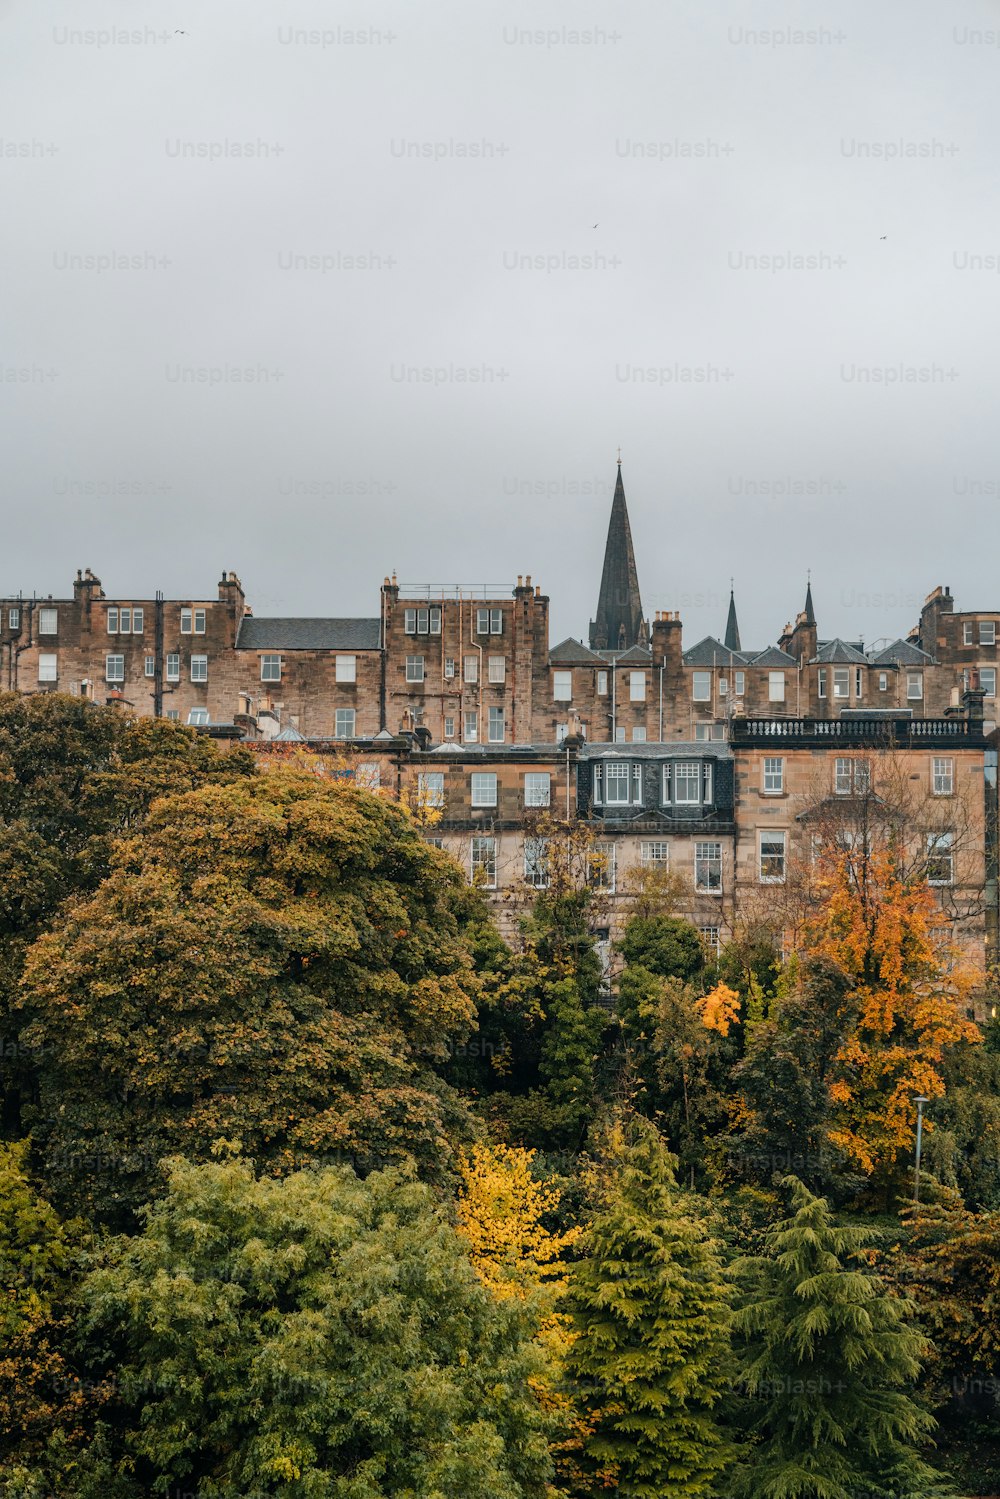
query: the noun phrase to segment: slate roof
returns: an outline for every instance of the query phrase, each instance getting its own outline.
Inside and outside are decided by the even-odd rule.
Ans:
[[[683,652],[683,662],[686,666],[705,667],[717,666],[722,667],[728,666],[731,659],[735,664],[744,665],[748,661],[747,653],[731,649],[714,637],[707,637]]]
[[[812,663],[826,664],[833,663],[865,665],[870,664],[867,656],[854,646],[844,641],[838,637],[829,642],[822,642]]]
[[[748,660],[749,665],[764,667],[783,667],[787,666],[798,667],[798,659],[775,646],[771,646]]]
[[[911,642],[900,638],[870,658],[873,665],[895,664],[910,665],[924,665],[932,662],[933,658]]]
[[[264,618],[247,615],[241,622],[237,639],[237,649],[290,650],[337,649],[346,650],[374,650],[380,647],[380,620],[376,618],[300,618],[284,617]]]
[[[637,644],[643,625],[643,615],[633,546],[619,459],[596,616],[591,623],[589,639],[592,647],[616,649],[621,641],[627,647]]]
[[[567,638],[552,648],[549,653],[549,664],[555,666],[601,666],[605,663],[601,657],[586,647],[579,641],[572,638]]]

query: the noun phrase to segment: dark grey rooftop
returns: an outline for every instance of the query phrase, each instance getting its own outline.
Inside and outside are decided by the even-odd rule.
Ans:
[[[749,659],[748,664],[758,667],[797,667],[799,663],[795,657],[783,651],[778,646],[769,646],[763,651]]]
[[[714,637],[707,637],[683,652],[683,662],[685,666],[702,667],[727,667],[730,663],[740,666],[747,664],[748,656],[745,652],[732,650]]]
[[[328,649],[353,650],[377,650],[380,642],[380,620],[376,618],[305,618],[244,616],[237,637],[237,648],[255,650],[305,650]]]
[[[933,658],[911,642],[900,638],[870,658],[873,665],[899,664],[920,666],[933,663]]]
[[[813,663],[826,664],[837,663],[844,664],[869,665],[869,658],[855,646],[838,638],[821,643],[816,655],[813,659]]]
[[[549,653],[549,665],[558,666],[604,666],[603,658],[574,638],[567,638],[552,648]]]

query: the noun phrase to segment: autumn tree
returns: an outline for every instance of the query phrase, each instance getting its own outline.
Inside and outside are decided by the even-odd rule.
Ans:
[[[847,855],[824,851],[818,858],[815,883],[817,906],[806,936],[809,952],[838,966],[847,977],[845,1039],[837,1051],[830,1079],[830,1096],[836,1106],[828,1138],[865,1172],[889,1179],[913,1146],[914,1096],[940,1097],[944,1091],[942,1063],[947,1050],[961,1042],[978,1042],[981,1033],[968,1016],[978,975],[966,966],[960,954],[935,935],[935,900],[925,880],[905,878],[890,848],[866,850],[862,870]]]
[[[746,1259],[739,1267],[744,1290],[734,1321],[742,1385],[748,1398],[741,1457],[729,1492],[746,1499],[855,1499],[860,1493],[887,1499],[924,1499],[949,1491],[918,1454],[935,1422],[906,1392],[919,1373],[928,1343],[914,1325],[915,1305],[892,1294],[865,1262],[874,1230],[836,1225],[825,1200],[814,1196],[795,1177],[788,1177],[791,1215],[770,1230],[764,1255]]]
[[[167,720],[127,720],[118,711],[65,695],[1,693],[0,698],[0,1102],[7,1134],[22,1134],[21,1101],[32,1093],[39,1058],[19,1034],[13,1006],[27,948],[53,919],[60,905],[69,897],[93,891],[107,873],[115,838],[137,828],[155,798],[209,784],[241,780],[253,773],[253,764],[243,749],[222,753],[214,742]]]
[[[560,1232],[551,1226],[560,1214],[560,1189],[535,1175],[540,1165],[535,1152],[516,1147],[474,1145],[462,1159],[458,1205],[458,1231],[466,1243],[474,1269],[496,1298],[518,1298],[537,1318],[536,1340],[545,1362],[531,1384],[551,1423],[550,1440],[558,1490],[577,1494],[586,1480],[581,1461],[584,1441],[592,1429],[582,1414],[567,1367],[574,1334],[566,1303],[569,1281],[568,1257],[582,1232],[578,1225]]]
[[[107,881],[34,945],[26,964],[20,1013],[28,1043],[46,1056],[32,1125],[47,1181],[59,1200],[112,1219],[136,1206],[154,1188],[158,1158],[181,1148],[203,1159],[215,1138],[234,1138],[275,1172],[330,1158],[353,1161],[363,1170],[408,1158],[433,1175],[447,1169],[452,1140],[468,1130],[464,1107],[435,1071],[450,1038],[465,1039],[474,1026],[478,985],[455,909],[462,876],[452,862],[422,840],[404,810],[363,790],[294,772],[277,772],[156,802],[137,837],[120,843]]]
[[[115,1403],[60,1491],[70,1499],[194,1492],[236,1499],[252,1494],[434,1494],[446,1499],[542,1499],[550,1472],[544,1416],[529,1384],[541,1365],[523,1306],[515,1299],[496,1299],[482,1284],[430,1189],[395,1171],[373,1173],[363,1182],[347,1167],[298,1171],[282,1179],[259,1178],[238,1158],[197,1165],[173,1160],[165,1193],[148,1212],[141,1235],[116,1241],[79,1291],[79,1323],[93,1356],[113,1349],[116,1367]]]
[[[677,1189],[673,1159],[652,1123],[634,1119],[613,1126],[608,1135],[595,1213],[584,1234],[581,1256],[571,1275],[576,1338],[570,1350],[570,1366],[580,1386],[582,1403],[595,1428],[585,1448],[594,1468],[625,1499],[662,1499],[711,1494],[730,1454],[714,1414],[727,1386],[729,1353],[728,1290],[716,1244],[699,1200]]]

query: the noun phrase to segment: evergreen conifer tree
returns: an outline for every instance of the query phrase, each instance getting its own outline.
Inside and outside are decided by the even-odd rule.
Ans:
[[[914,1304],[889,1293],[880,1277],[864,1268],[865,1250],[875,1234],[860,1226],[837,1226],[825,1200],[814,1196],[797,1177],[786,1177],[783,1184],[791,1193],[792,1216],[776,1225],[768,1235],[765,1255],[741,1262],[750,1291],[735,1315],[734,1329],[743,1343],[741,1382],[751,1402],[747,1447],[731,1491],[745,1499],[920,1499],[951,1492],[917,1453],[935,1423],[904,1390],[917,1376],[927,1344],[913,1324]]]
[[[710,1494],[729,1454],[713,1412],[728,1379],[729,1339],[728,1289],[720,1259],[696,1198],[677,1189],[674,1161],[652,1123],[638,1119],[611,1128],[600,1206],[584,1237],[584,1256],[574,1268],[571,1292],[577,1336],[568,1356],[592,1429],[586,1451],[596,1470],[623,1499],[679,1499]]]

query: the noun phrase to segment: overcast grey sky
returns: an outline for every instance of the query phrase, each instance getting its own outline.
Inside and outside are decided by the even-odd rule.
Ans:
[[[77,566],[93,566],[109,591],[210,597],[222,567],[238,570],[257,613],[377,614],[380,579],[395,567],[402,583],[504,583],[528,571],[552,598],[552,639],[585,634],[596,600],[619,443],[645,609],[681,608],[686,644],[723,629],[730,574],[735,577],[744,645],[770,642],[800,605],[810,567],[821,635],[894,636],[913,625],[925,592],[949,583],[960,607],[998,607],[998,401],[1000,2],[734,3],[678,0],[602,4],[172,0],[164,4],[9,0],[0,7],[0,164],[4,201],[0,280],[4,519],[0,590],[66,594]]]

